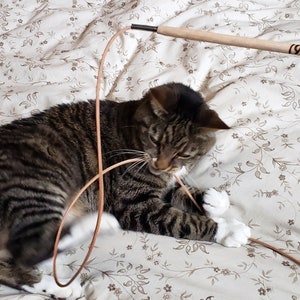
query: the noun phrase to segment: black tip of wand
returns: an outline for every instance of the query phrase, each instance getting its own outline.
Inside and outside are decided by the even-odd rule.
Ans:
[[[134,29],[148,31],[157,32],[158,26],[153,26],[138,24],[132,24],[131,27],[131,29]]]

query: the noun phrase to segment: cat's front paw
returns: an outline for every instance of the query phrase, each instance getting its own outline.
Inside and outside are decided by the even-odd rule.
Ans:
[[[239,247],[248,243],[248,239],[251,235],[251,232],[249,227],[236,219],[229,219],[229,220],[222,218],[215,218],[213,219],[217,222],[218,226],[217,232],[215,238],[216,242],[221,244],[227,247]]]
[[[230,205],[228,194],[227,195],[226,191],[219,192],[213,188],[209,188],[205,193],[203,199],[203,205],[202,205],[204,209],[210,217],[216,217],[220,216],[225,213],[228,209]]]
[[[53,277],[54,276],[46,275],[44,274],[40,282],[36,283],[31,286],[29,286],[25,285],[21,288],[28,292],[34,294],[41,294],[46,296],[52,299],[58,299],[63,298],[73,300],[78,299],[82,296],[83,292],[83,290],[78,280],[75,279],[71,284],[66,287],[59,287],[56,283]]]

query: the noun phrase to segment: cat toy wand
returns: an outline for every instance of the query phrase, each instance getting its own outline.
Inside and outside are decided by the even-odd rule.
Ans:
[[[240,47],[276,52],[299,55],[300,57],[300,44],[273,41],[254,38],[245,37],[229,35],[197,30],[190,29],[165,26],[153,26],[137,24],[132,24],[131,29],[150,31],[155,32],[162,35],[175,37],[178,38],[184,38],[194,40],[221,44]]]

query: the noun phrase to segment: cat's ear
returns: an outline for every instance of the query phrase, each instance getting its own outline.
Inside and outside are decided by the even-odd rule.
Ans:
[[[168,85],[163,85],[150,89],[150,91],[149,92],[151,96],[151,104],[154,110],[154,112],[158,113],[159,115],[163,114],[167,114],[175,111],[178,101],[178,100],[175,93],[174,95],[174,90]]]
[[[173,84],[167,84],[150,89],[149,93],[151,106],[154,112],[157,116],[163,117],[171,113],[178,113],[182,115],[186,116],[191,119],[194,123],[203,128],[214,129],[214,130],[223,129],[229,129],[230,127],[221,120],[217,113],[209,108],[200,95],[195,96],[194,93],[189,92],[188,96],[186,96],[186,103],[184,98],[180,100],[179,95],[183,94],[179,88],[178,92],[178,86]],[[179,87],[182,89],[182,86]]]
[[[230,129],[230,128],[219,116],[216,111],[212,110],[207,107],[204,108],[200,109],[197,115],[195,122],[196,123],[202,127],[210,129],[216,129],[214,130],[225,129]]]

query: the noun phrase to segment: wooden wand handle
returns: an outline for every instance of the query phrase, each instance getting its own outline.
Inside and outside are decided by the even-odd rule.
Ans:
[[[255,38],[236,36],[221,34],[216,33],[190,29],[165,26],[150,26],[144,25],[132,24],[131,27],[133,29],[138,29],[157,32],[157,33],[168,36],[172,36],[178,38],[183,38],[195,40],[234,46],[241,47],[250,48],[269,51],[291,54],[300,55],[300,44],[293,44],[286,42],[279,42],[267,40],[263,40]]]

